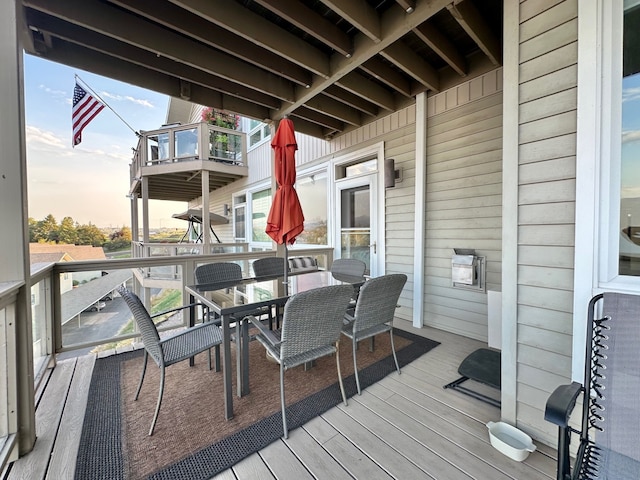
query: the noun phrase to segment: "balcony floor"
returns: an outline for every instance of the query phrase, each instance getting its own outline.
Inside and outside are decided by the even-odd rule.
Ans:
[[[502,479],[535,480],[555,478],[555,451],[537,442],[538,449],[520,464],[501,454],[490,445],[486,425],[487,421],[499,421],[500,414],[497,408],[451,390],[444,390],[442,386],[458,377],[457,366],[471,352],[486,345],[477,341],[429,328],[414,329],[407,322],[395,321],[397,326],[441,342],[437,347],[402,369],[402,375],[392,374],[351,399],[347,408],[341,404],[290,433],[289,440],[280,439],[213,478],[235,480],[260,478],[265,479],[357,478],[365,479],[404,478],[464,479],[497,480]],[[91,373],[95,359],[90,355],[60,362],[36,397],[38,440],[33,451],[13,464],[2,479],[72,479]]]

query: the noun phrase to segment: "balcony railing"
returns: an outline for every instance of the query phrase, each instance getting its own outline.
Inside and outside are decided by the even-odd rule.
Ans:
[[[202,122],[194,124],[169,126],[156,130],[143,132],[136,148],[131,166],[131,179],[135,178],[139,174],[141,167],[188,161],[197,159],[206,160],[241,166],[246,165],[247,151],[247,142],[246,133]]]

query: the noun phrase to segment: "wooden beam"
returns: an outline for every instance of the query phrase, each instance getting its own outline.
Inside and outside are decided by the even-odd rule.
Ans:
[[[327,128],[333,131],[344,131],[344,123],[339,120],[303,106],[298,108],[291,114]]]
[[[380,42],[382,38],[382,33],[381,20],[375,9],[364,0],[323,0],[323,3],[336,12],[352,25],[362,32],[368,37],[375,42]]]
[[[478,46],[489,58],[494,65],[500,65],[502,60],[501,46],[499,40],[493,33],[474,5],[469,0],[455,0],[455,2],[447,6],[448,10],[469,36],[475,41]]]
[[[300,2],[292,2],[288,0],[255,0],[255,2],[261,5],[320,41],[324,43],[343,55],[348,57],[351,56],[353,49],[351,38],[334,24]]]
[[[332,117],[341,121],[342,122],[358,126],[362,124],[360,113],[346,105],[327,96],[319,95],[310,100],[304,105],[308,108]]]
[[[339,101],[367,115],[372,116],[378,114],[378,108],[372,103],[364,99],[360,96],[355,95],[343,89],[336,85],[333,85],[326,88],[322,94]]]
[[[273,96],[282,100],[293,101],[294,97],[293,84],[285,79],[249,65],[234,57],[217,51],[197,42],[159,26],[97,0],[66,0],[62,2],[50,2],[46,0],[24,0],[25,5],[34,9],[85,27],[121,41],[182,63]]]
[[[305,69],[256,44],[230,32],[226,29],[211,23],[173,4],[154,0],[109,0],[113,3],[160,24],[177,31],[197,40],[273,73],[288,79],[300,85],[308,85],[311,81],[311,73]]]
[[[361,64],[361,69],[368,73],[370,75],[394,89],[405,96],[412,96],[411,94],[410,81],[397,70],[392,68],[389,64],[385,63],[382,59],[377,56]]]
[[[438,75],[435,69],[414,52],[407,47],[400,41],[398,41],[388,47],[380,53],[384,57],[413,78],[424,85],[431,90],[435,92],[439,92],[439,80]]]
[[[67,65],[88,70],[94,73],[145,88],[174,97],[180,97],[180,83],[179,79],[115,58],[93,50],[56,39],[53,49],[47,53],[46,59]],[[269,110],[256,104],[197,85],[191,85],[191,101],[195,103],[229,111],[251,118],[262,120],[269,118]]]
[[[379,85],[369,80],[357,72],[353,72],[341,78],[337,83],[341,87],[348,91],[365,99],[386,110],[391,111],[395,111],[395,102],[392,94]]]
[[[174,4],[178,5],[205,19],[277,54],[325,78],[329,77],[329,59],[321,51],[297,37],[247,9],[237,3],[223,0],[169,0]]]
[[[29,11],[28,18],[30,24],[37,25],[39,30],[60,39],[101,52],[110,56],[188,81],[215,90],[246,100],[271,109],[278,108],[282,103],[275,98],[244,86],[207,73],[189,66],[182,65],[172,60],[110,38],[98,33],[36,11]]]
[[[433,25],[428,20],[414,29],[413,32],[451,67],[460,75],[464,77],[467,73],[467,64],[464,58],[458,51],[455,45],[446,37]]]

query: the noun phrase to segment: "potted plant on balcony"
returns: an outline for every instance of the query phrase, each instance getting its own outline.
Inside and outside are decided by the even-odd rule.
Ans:
[[[235,158],[237,138],[222,132],[212,132],[211,141],[211,153],[214,157],[231,159]],[[238,129],[239,118],[238,116],[222,110],[218,110],[211,107],[206,107],[202,112],[202,120],[210,125],[221,127],[234,130]],[[233,148],[229,148],[230,143]]]

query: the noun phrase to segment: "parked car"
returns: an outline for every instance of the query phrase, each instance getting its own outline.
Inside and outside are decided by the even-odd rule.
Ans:
[[[83,312],[96,312],[102,310],[106,305],[106,303],[102,301],[99,301],[95,303],[86,308]]]
[[[105,295],[105,296],[100,299],[101,302],[108,301],[114,300],[113,299],[114,294],[113,292],[109,292],[109,293]]]

